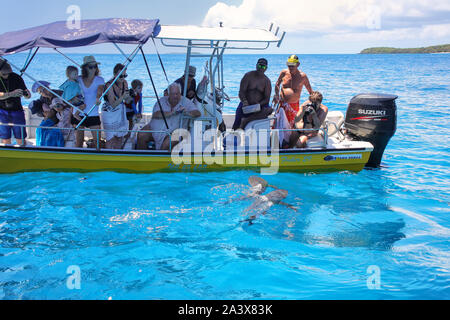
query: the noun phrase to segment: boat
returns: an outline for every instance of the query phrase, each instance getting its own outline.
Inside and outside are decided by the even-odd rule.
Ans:
[[[245,132],[236,132],[219,130],[221,124],[230,129],[234,121],[234,114],[222,114],[223,107],[229,99],[224,89],[223,55],[226,50],[264,50],[272,46],[280,46],[286,36],[272,25],[267,30],[220,27],[175,26],[161,25],[159,20],[132,19],[81,20],[81,29],[76,32],[68,27],[64,21],[0,35],[0,57],[6,60],[8,55],[28,50],[29,54],[22,68],[10,63],[13,68],[32,81],[37,80],[25,72],[40,48],[51,48],[70,60],[61,50],[65,48],[96,45],[102,43],[112,43],[125,57],[124,65],[128,68],[138,53],[142,54],[157,100],[159,98],[143,48],[148,41],[159,42],[165,47],[186,49],[186,76],[192,59],[199,58],[207,59],[205,66],[207,81],[203,83],[202,96],[195,101],[202,112],[201,118],[186,119],[196,140],[200,142],[200,147],[172,148],[168,151],[154,150],[136,150],[136,139],[143,126],[151,120],[152,114],[144,114],[142,120],[129,132],[130,137],[122,150],[110,150],[102,148],[100,144],[91,148],[75,148],[73,142],[69,140],[64,148],[36,146],[35,131],[41,120],[25,108],[28,137],[24,145],[0,145],[0,172],[4,174],[35,171],[82,172],[111,171],[133,173],[178,172],[203,172],[237,170],[250,170],[259,171],[263,174],[274,174],[278,172],[336,172],[343,171],[358,172],[367,167],[378,167],[390,138],[395,134],[397,117],[396,112],[396,96],[383,94],[361,94],[351,99],[346,115],[335,111],[329,113],[319,136],[309,141],[307,148],[280,149],[279,137],[283,130],[273,129],[274,117],[250,123]],[[131,54],[126,55],[119,45],[134,45]],[[101,136],[105,130],[76,129],[89,131],[93,135]],[[198,54],[199,49],[211,51],[211,54]],[[207,140],[203,139],[206,132],[212,133]],[[186,96],[186,88],[182,95]]]

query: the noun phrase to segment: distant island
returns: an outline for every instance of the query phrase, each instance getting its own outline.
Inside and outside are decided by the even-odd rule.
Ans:
[[[427,47],[417,48],[401,48],[381,47],[377,47],[365,49],[360,54],[384,54],[407,53],[450,53],[450,43],[445,45],[440,45]]]

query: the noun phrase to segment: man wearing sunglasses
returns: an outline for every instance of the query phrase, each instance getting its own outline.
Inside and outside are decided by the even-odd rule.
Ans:
[[[283,70],[280,75],[275,87],[275,96],[273,101],[274,105],[280,103],[285,112],[291,128],[294,128],[295,118],[300,108],[300,99],[303,87],[305,87],[311,95],[313,91],[308,78],[306,74],[297,68],[301,65],[297,55],[291,55],[287,61],[287,65],[288,69]]]
[[[253,121],[267,118],[274,110],[269,106],[272,89],[271,81],[265,74],[268,67],[268,61],[263,58],[258,60],[255,71],[248,72],[241,81],[240,88],[239,97],[241,101],[236,111],[235,121],[233,126],[233,130],[244,129],[249,123]],[[260,111],[252,113],[246,114],[243,109],[246,107],[260,104]]]

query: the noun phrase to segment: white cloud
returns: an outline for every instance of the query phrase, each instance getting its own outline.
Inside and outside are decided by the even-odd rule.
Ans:
[[[208,26],[218,26],[221,21],[226,26],[255,27],[267,28],[272,21],[283,30],[293,33],[298,33],[306,36],[320,34],[340,37],[344,32],[349,34],[345,37],[363,37],[367,35],[374,38],[410,36],[433,37],[447,37],[450,31],[450,0],[347,0],[343,1],[327,0],[244,0],[238,7],[220,2],[210,8],[202,24]]]
[[[420,37],[423,38],[429,38],[433,39],[442,38],[450,39],[450,23],[448,24],[438,25],[434,25],[426,26],[421,32]]]
[[[365,32],[345,32],[329,34],[324,36],[324,39],[334,41],[359,42],[370,42],[387,40],[391,42],[395,41],[414,40],[425,40],[429,41],[436,40],[447,40],[446,44],[450,38],[450,24],[442,24],[440,25],[431,25],[420,28],[401,28],[389,30],[376,30]]]
[[[210,8],[204,20],[203,24],[209,26],[218,26],[219,22],[223,22],[227,26],[236,26],[249,27],[253,26],[268,27],[272,21],[282,26],[284,30],[290,31],[297,30],[295,31],[307,30],[313,28],[324,29],[333,25],[331,21],[332,6],[328,5],[324,5],[315,1],[292,1],[280,0],[276,1],[264,0],[243,0],[243,3],[239,6],[226,5],[225,3],[219,2],[214,6]],[[334,0],[325,0],[324,3],[333,4]]]

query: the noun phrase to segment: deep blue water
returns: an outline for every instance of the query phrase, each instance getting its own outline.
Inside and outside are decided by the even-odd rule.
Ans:
[[[398,94],[398,131],[386,150],[383,169],[351,174],[346,172],[320,175],[283,173],[266,178],[270,183],[289,190],[287,201],[300,209],[297,213],[283,206],[275,206],[251,225],[239,223],[252,201],[226,202],[245,193],[247,180],[254,172],[133,175],[113,173],[28,173],[0,176],[0,299],[450,299],[450,185],[449,181],[450,73],[450,54],[431,55],[300,55],[303,70],[309,75],[313,88],[322,92],[330,109],[344,112],[350,99],[360,91]],[[227,93],[236,97],[241,76],[253,68],[259,56],[230,55],[225,57]],[[63,58],[49,54],[39,56],[29,70],[39,78],[57,84],[63,83],[66,63]],[[163,59],[172,82],[184,70],[184,61],[181,55],[164,55]],[[81,271],[81,290],[69,290],[66,284],[68,266],[77,265]],[[124,59],[120,56],[97,55],[104,78],[110,78],[114,64]],[[269,65],[268,76],[275,82],[286,57],[281,55],[268,55]],[[376,266],[380,271],[380,290],[370,290],[367,285],[369,266]],[[128,70],[129,79],[146,79],[142,62],[139,58]],[[167,85],[153,55],[150,59],[159,92]],[[16,62],[23,61],[25,56],[20,55],[10,58]],[[152,95],[150,84],[146,81],[145,94]],[[200,71],[204,61],[199,59],[194,61]],[[236,101],[225,108],[232,113]],[[151,110],[152,101],[147,101],[147,110]],[[72,55],[80,62],[82,55]]]

